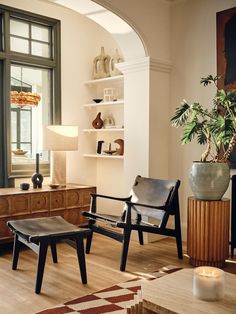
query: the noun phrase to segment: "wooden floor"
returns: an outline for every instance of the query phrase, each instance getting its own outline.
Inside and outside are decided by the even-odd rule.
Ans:
[[[176,252],[175,241],[171,239],[164,239],[160,241],[141,246],[133,241],[130,246],[129,254],[126,272],[119,272],[120,252],[121,244],[117,242],[95,234],[91,254],[86,256],[88,280],[88,285],[81,284],[80,274],[75,251],[72,247],[63,242],[58,245],[58,264],[53,264],[50,253],[48,254],[41,294],[37,296],[34,292],[36,268],[37,263],[36,256],[32,251],[27,249],[22,251],[20,255],[17,271],[11,271],[11,262],[12,254],[10,249],[0,250],[0,313],[9,314],[31,314],[74,298],[78,297],[132,278],[140,274],[153,272],[164,266],[170,265],[174,265],[182,267],[191,267],[185,255],[183,260],[178,260]],[[225,270],[236,274],[236,259],[228,261]],[[184,244],[184,252],[186,251]]]

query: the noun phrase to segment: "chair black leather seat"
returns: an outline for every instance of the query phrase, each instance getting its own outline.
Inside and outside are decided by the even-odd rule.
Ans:
[[[86,267],[85,262],[83,239],[86,236],[90,233],[89,229],[83,229],[69,223],[59,216],[49,217],[8,221],[7,225],[15,235],[14,239],[13,258],[12,269],[16,271],[21,243],[22,243],[29,247],[38,254],[38,264],[35,293],[40,293],[41,289],[46,257],[48,245],[50,245],[52,254],[53,262],[57,264],[57,257],[56,244],[59,240],[66,239],[71,239],[76,241],[77,254],[80,268],[82,283],[87,283]]]
[[[152,233],[175,237],[179,259],[183,257],[182,246],[178,192],[180,184],[180,180],[162,180],[137,176],[129,196],[125,198],[120,198],[111,196],[96,194],[91,194],[92,198],[91,207],[89,212],[83,212],[83,215],[89,219],[88,226],[92,232],[87,238],[86,253],[90,253],[93,232],[96,232],[122,242],[123,246],[121,257],[120,271],[125,271],[131,232],[134,230],[138,231],[139,240],[140,244],[143,244],[143,232]],[[97,198],[101,198],[125,203],[122,214],[119,217],[107,214],[99,213],[97,211]],[[174,216],[174,220],[175,224],[174,228],[168,228],[167,223],[170,215]],[[119,228],[123,229],[123,233],[117,232],[106,227],[106,224],[113,228]],[[155,223],[149,221],[151,220],[155,219]],[[112,214],[112,209],[110,211]]]

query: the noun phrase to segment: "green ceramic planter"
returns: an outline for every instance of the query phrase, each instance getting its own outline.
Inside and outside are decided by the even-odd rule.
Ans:
[[[229,167],[227,163],[211,163],[193,162],[192,166],[190,170],[189,179],[190,186],[194,195],[197,199],[206,200],[221,200],[229,185],[230,179],[230,171]]]

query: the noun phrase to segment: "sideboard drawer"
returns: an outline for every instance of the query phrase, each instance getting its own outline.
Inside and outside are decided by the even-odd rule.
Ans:
[[[50,207],[50,197],[49,193],[34,193],[36,194],[31,194],[31,207],[32,213],[40,211],[49,211]]]
[[[76,189],[74,190],[70,190],[66,191],[66,208],[76,208],[80,205],[81,199],[81,190]]]
[[[10,214],[10,197],[8,196],[1,196],[0,199],[0,217],[2,217],[9,216]]]
[[[58,209],[65,209],[66,203],[66,192],[64,191],[53,191],[50,193],[51,203],[51,207],[50,205],[51,210]]]
[[[80,205],[82,206],[86,206],[90,205],[91,197],[91,193],[95,193],[96,191],[96,189],[94,188],[91,188],[83,190],[81,192],[81,201]]]
[[[15,195],[11,197],[11,215],[15,215],[20,214],[30,213],[30,195],[24,194],[18,194],[20,195]]]

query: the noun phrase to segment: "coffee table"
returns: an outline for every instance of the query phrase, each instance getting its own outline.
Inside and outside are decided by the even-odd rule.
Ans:
[[[158,279],[146,282],[142,282],[141,289],[142,289],[144,313],[174,314],[185,314],[189,313],[194,314],[236,314],[236,275],[225,273],[226,277],[225,295],[222,300],[212,302],[200,300],[194,297],[192,291],[193,273],[193,269],[186,268]]]

